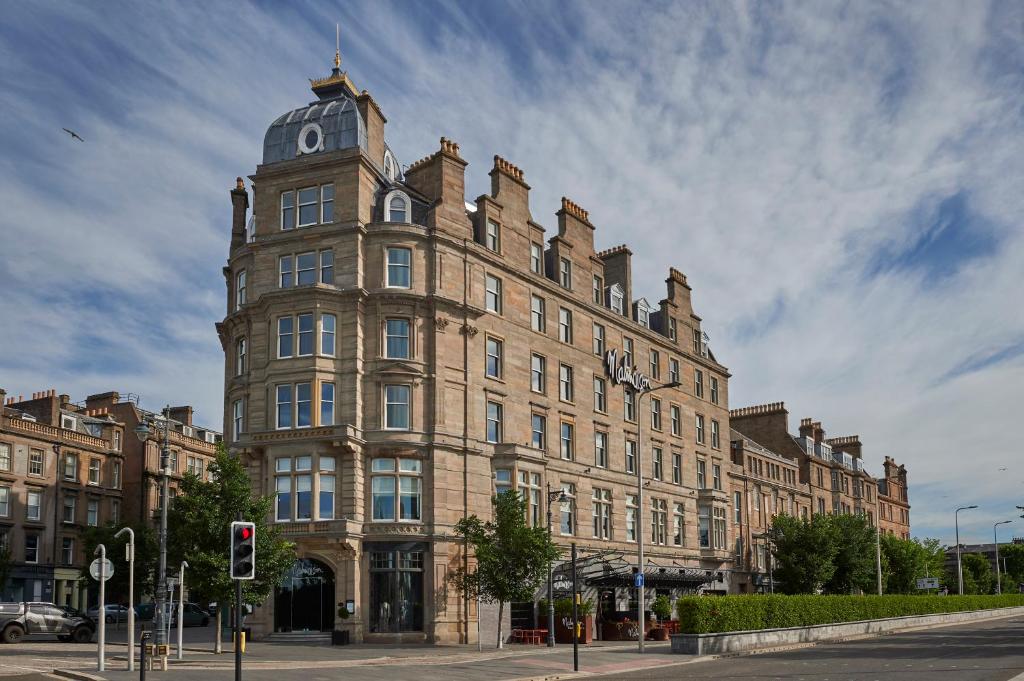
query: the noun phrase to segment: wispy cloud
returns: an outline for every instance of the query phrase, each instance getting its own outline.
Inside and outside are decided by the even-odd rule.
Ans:
[[[152,407],[167,401],[194,401],[206,422],[220,423],[222,359],[213,324],[225,311],[223,267],[229,232],[228,189],[259,162],[264,129],[276,116],[311,99],[305,78],[324,74],[333,51],[333,23],[342,22],[342,58],[357,84],[371,90],[388,117],[388,141],[405,163],[431,152],[442,134],[458,140],[467,159],[467,198],[487,192],[490,157],[498,152],[527,171],[535,220],[552,227],[559,196],[568,195],[591,211],[599,247],[629,241],[637,259],[637,293],[657,300],[669,265],[687,272],[717,356],[732,369],[731,404],[785,399],[795,418],[812,414],[835,435],[860,432],[874,472],[886,453],[909,466],[914,532],[951,539],[949,509],[974,494],[986,508],[966,518],[962,532],[984,538],[985,522],[1021,501],[1024,469],[1006,431],[1022,399],[1024,316],[1018,312],[1023,271],[1024,46],[1019,32],[1024,10],[1015,3],[646,3],[581,2],[419,3],[366,1],[340,4],[15,4],[0,27],[0,175],[1,386],[26,393],[54,385],[78,395],[111,388],[141,392]],[[64,125],[84,135],[85,145],[65,138]]]

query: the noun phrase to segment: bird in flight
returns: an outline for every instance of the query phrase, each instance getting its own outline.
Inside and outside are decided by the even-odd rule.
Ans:
[[[67,128],[62,128],[65,132],[69,134],[73,139],[76,139],[81,142],[85,141],[75,132]]]

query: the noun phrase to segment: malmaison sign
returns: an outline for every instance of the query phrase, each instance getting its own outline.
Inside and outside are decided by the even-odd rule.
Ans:
[[[617,350],[612,349],[605,352],[605,364],[606,372],[613,383],[618,384],[624,383],[630,385],[635,391],[644,391],[651,389],[651,381],[634,367],[627,366],[624,357],[621,363],[618,360]]]

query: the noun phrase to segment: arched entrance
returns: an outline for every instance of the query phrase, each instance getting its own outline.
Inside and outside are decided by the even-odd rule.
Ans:
[[[274,627],[275,632],[304,631],[331,631],[334,627],[335,609],[334,605],[335,591],[335,581],[334,574],[330,567],[314,559],[298,559],[275,590]]]

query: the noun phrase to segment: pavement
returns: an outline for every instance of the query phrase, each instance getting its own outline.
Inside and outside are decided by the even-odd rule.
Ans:
[[[268,642],[252,642],[244,657],[243,671],[246,681],[280,681],[300,676],[306,681],[386,681],[442,679],[449,681],[551,681],[575,678],[639,680],[682,679],[726,681],[784,679],[788,681],[889,681],[1024,681],[1024,619],[1018,617],[749,655],[714,658],[671,654],[669,644],[647,642],[645,655],[637,653],[635,642],[597,642],[580,648],[580,673],[573,673],[572,646],[557,647],[510,645],[504,649],[479,651],[473,646],[311,645]],[[98,678],[114,681],[134,680],[139,672],[126,672],[125,645],[108,644],[107,671],[96,672],[96,646],[40,640],[0,647],[0,680],[42,681],[57,668],[83,679]],[[222,656],[211,653],[213,627],[206,631],[186,630],[186,649],[183,662],[171,660],[170,672],[149,672],[150,681],[172,676],[174,681],[232,681],[233,657],[228,646]]]

